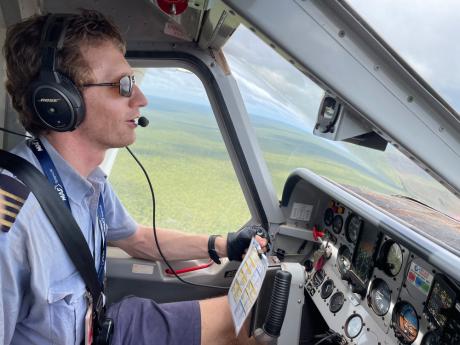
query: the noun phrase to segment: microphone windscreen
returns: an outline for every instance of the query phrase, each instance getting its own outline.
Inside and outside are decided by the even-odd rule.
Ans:
[[[137,122],[138,125],[142,127],[147,127],[149,123],[149,120],[145,117],[141,116],[141,118],[140,116]]]

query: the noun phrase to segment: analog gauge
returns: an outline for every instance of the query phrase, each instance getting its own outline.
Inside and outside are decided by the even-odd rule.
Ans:
[[[425,310],[429,320],[430,321],[440,327],[447,328],[447,323],[454,308],[459,309],[457,301],[456,303],[458,293],[456,293],[445,279],[441,275],[437,275],[434,280],[428,300],[427,299]]]
[[[410,344],[416,340],[418,334],[419,328],[418,316],[413,306],[406,302],[399,302],[394,308],[392,321],[396,337],[404,344]]]
[[[360,231],[363,225],[363,221],[359,216],[355,214],[352,214],[348,217],[345,231],[345,234],[349,242],[355,243],[357,242]]]
[[[325,273],[323,269],[321,269],[316,272],[315,273],[313,277],[313,286],[316,288],[320,286],[323,281],[325,277]]]
[[[360,333],[363,327],[363,321],[360,315],[358,314],[352,314],[347,320],[345,324],[345,333],[348,337],[352,339],[358,336]]]
[[[391,291],[387,283],[380,279],[376,279],[372,284],[370,292],[368,296],[368,302],[374,311],[378,316],[382,316],[386,314],[390,308],[391,298]]]
[[[341,232],[343,225],[343,219],[341,215],[336,215],[333,219],[333,224],[332,229],[334,233],[338,234]]]
[[[439,330],[435,330],[437,331],[432,331],[427,333],[423,338],[421,344],[422,345],[437,345],[441,343],[441,334]]]
[[[331,296],[330,300],[329,309],[332,313],[336,313],[341,309],[343,305],[345,300],[344,295],[342,292],[337,292]]]
[[[333,280],[329,279],[327,279],[322,286],[320,296],[321,294],[321,298],[326,299],[331,295],[334,289],[334,284]]]
[[[333,235],[331,234],[333,233],[328,232],[327,234],[327,238],[330,243],[335,244],[337,243],[337,237]]]
[[[348,247],[343,245],[344,246],[341,246],[338,253],[337,262],[338,267],[341,274],[344,274],[349,271],[351,266],[352,254],[349,248]]]
[[[380,266],[386,274],[392,277],[396,276],[400,271],[402,267],[403,263],[403,253],[401,248],[399,244],[391,240],[387,240],[382,246],[380,262],[381,260],[382,264]]]
[[[327,208],[324,215],[324,222],[326,226],[328,226],[332,225],[334,217],[334,213],[332,209],[331,208]]]
[[[305,269],[307,272],[311,272],[313,270],[314,266],[314,265],[313,261],[308,259],[308,260],[305,261],[304,265]]]

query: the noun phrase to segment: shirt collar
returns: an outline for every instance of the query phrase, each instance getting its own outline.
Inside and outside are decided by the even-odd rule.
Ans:
[[[87,178],[85,178],[78,173],[56,150],[50,142],[44,137],[40,137],[40,140],[48,153],[58,172],[69,198],[75,202],[80,204],[86,194],[93,192],[94,189],[93,184],[100,184],[104,183],[107,177],[103,171],[98,166],[93,170]]]

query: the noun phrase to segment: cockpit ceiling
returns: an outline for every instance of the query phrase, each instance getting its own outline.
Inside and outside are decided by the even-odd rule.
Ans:
[[[217,6],[213,3],[212,16],[209,9],[209,0],[198,0],[190,1],[187,10],[178,16],[171,16],[163,12],[158,6],[156,0],[101,0],[97,1],[89,0],[26,0],[22,1],[16,0],[5,0],[0,3],[6,26],[15,22],[21,18],[25,18],[37,12],[44,13],[50,12],[55,13],[69,13],[76,12],[82,8],[99,10],[113,19],[123,34],[129,45],[135,43],[161,43],[168,42],[175,43],[191,41],[198,42],[200,35],[214,38],[212,43],[208,38],[207,43],[214,48],[219,48],[224,44],[237,25],[237,23],[230,23],[226,20],[225,27],[221,23],[217,26],[218,21],[211,18],[221,18],[225,6]]]
[[[44,0],[42,8],[44,12],[77,12],[79,8],[92,9],[100,10],[113,19],[120,28],[125,37],[128,42],[138,41],[145,42],[167,42],[182,41],[181,39],[166,35],[164,33],[166,23],[171,22],[171,18],[165,13],[161,11],[157,5],[156,0],[102,0],[98,1],[88,0],[68,0],[64,1],[56,0]],[[196,1],[199,7],[191,6],[181,15],[174,19],[186,28],[189,33],[194,33],[198,30],[199,20],[201,13],[201,4],[206,1]]]

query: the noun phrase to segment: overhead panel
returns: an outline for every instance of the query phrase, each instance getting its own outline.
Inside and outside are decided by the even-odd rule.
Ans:
[[[135,46],[139,43],[183,42],[196,40],[199,34],[203,14],[208,5],[208,0],[200,0],[190,1],[187,9],[181,14],[176,16],[165,13],[158,6],[156,0],[101,0],[97,1],[89,0],[43,0],[45,12],[64,13],[77,13],[80,8],[99,10],[112,19],[119,28],[123,36],[128,41],[128,47]]]
[[[220,2],[215,2],[206,15],[202,25],[202,30],[199,39],[199,46],[203,49],[207,49],[209,48],[218,50],[223,46],[230,37],[240,23],[240,19],[233,10],[229,8]]]

